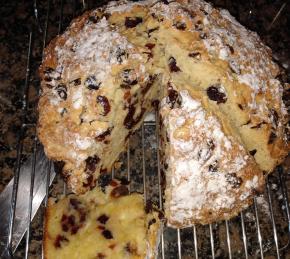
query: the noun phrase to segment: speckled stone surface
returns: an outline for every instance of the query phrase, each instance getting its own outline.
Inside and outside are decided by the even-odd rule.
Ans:
[[[17,141],[21,126],[21,120],[24,119],[26,123],[31,124],[36,122],[36,106],[39,83],[37,69],[41,61],[43,41],[43,32],[47,8],[47,1],[37,1],[37,10],[38,24],[34,10],[34,1],[14,1],[1,2],[0,15],[0,146],[0,194],[11,179],[16,160]],[[242,23],[259,34],[267,45],[271,46],[275,58],[286,70],[285,78],[290,79],[290,6],[289,1],[278,18],[272,26],[270,26],[273,19],[280,8],[287,1],[277,0],[235,1],[225,0],[212,0],[214,4],[219,7],[226,8]],[[146,197],[155,203],[159,204],[157,165],[157,150],[154,126],[146,125],[144,129],[144,149],[142,149],[142,129],[130,139],[130,151],[123,154],[115,171],[117,177],[130,175],[131,181],[131,191],[143,192],[143,173],[145,173]],[[50,40],[67,26],[73,17],[79,15],[84,11],[82,1],[70,0],[63,1],[63,14],[61,15],[60,0],[50,0],[50,6],[51,14],[48,21],[48,31],[46,43]],[[282,198],[278,174],[274,173],[269,180],[280,248],[286,245],[289,239],[284,205]],[[257,198],[263,246],[266,258],[276,258],[275,246],[271,221],[271,216],[267,200],[267,193]],[[29,243],[29,258],[41,258],[42,244],[42,231],[45,206],[41,206],[33,221],[31,231],[31,239]],[[243,212],[248,240],[248,252],[250,258],[260,258],[254,207]],[[242,236],[241,219],[238,217],[230,221],[229,227],[232,254],[233,258],[244,258],[244,252]],[[215,258],[228,258],[228,246],[226,236],[226,226],[224,222],[212,225],[214,241]],[[31,57],[31,74],[28,81],[29,85],[27,109],[29,115],[23,118],[21,98],[24,92],[29,36],[30,28],[34,28],[33,49]],[[211,258],[210,231],[209,226],[199,226],[196,228],[198,253],[200,258]],[[182,229],[180,233],[182,258],[194,258],[194,234],[193,229]],[[166,228],[164,234],[165,258],[178,258],[177,234],[176,230]],[[35,135],[35,129],[32,124],[25,132],[23,143],[23,153],[21,157],[22,163],[33,150],[33,139]],[[54,196],[63,193],[64,184],[60,176],[57,176],[50,190],[50,195]],[[24,258],[25,240],[23,240],[16,251],[14,258]],[[88,9],[101,5],[103,1],[85,1]],[[289,247],[281,251],[282,258],[290,258]],[[289,177],[285,172],[286,184],[290,186]],[[59,22],[62,15],[62,22],[61,27]],[[128,154],[131,160],[128,164]],[[144,151],[144,161],[142,156]]]

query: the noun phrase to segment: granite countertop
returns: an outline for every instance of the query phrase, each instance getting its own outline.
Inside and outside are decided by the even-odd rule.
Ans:
[[[25,81],[29,30],[34,26],[34,46],[32,56],[29,95],[27,123],[36,123],[36,113],[37,93],[39,85],[39,79],[37,73],[37,69],[40,63],[43,43],[40,29],[35,22],[35,15],[33,11],[33,1],[20,1],[12,0],[1,3],[0,17],[0,122],[0,194],[11,179],[16,160],[16,153],[17,139],[21,124],[21,113],[23,88]],[[254,1],[224,0],[211,0],[217,7],[226,8],[243,24],[260,35],[264,42],[272,48],[274,58],[285,70],[284,80],[290,81],[290,4],[280,0],[258,0]],[[42,224],[43,210],[42,208],[34,220],[32,230],[32,239],[30,249],[30,258],[39,258],[41,253]],[[64,4],[63,23],[62,30],[68,25],[73,16],[82,13],[82,0],[66,0]],[[51,13],[48,30],[47,41],[51,40],[57,34],[59,27],[59,18],[60,14],[59,1],[53,0],[51,4]],[[35,136],[35,127],[29,127],[25,133],[23,153],[21,159],[22,163],[33,150],[32,141]],[[147,144],[151,147],[146,152],[147,172],[152,170],[157,166],[151,161],[154,140],[152,129],[145,129],[148,131]],[[135,166],[141,159],[141,152],[137,144],[140,137],[138,132],[131,140],[131,153]],[[37,1],[39,22],[43,29],[47,5],[46,1]],[[23,241],[14,257],[23,259]],[[272,26],[273,19],[283,4],[286,5]],[[53,190],[54,194],[62,188],[62,184],[59,180]],[[88,1],[88,9],[97,5],[93,1]],[[139,170],[132,165],[132,175]],[[149,173],[148,181],[155,182]],[[132,187],[138,190],[138,186]],[[102,4],[98,0],[98,5]]]

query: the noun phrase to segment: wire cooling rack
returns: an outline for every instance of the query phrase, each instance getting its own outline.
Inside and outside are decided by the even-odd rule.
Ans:
[[[35,122],[27,121],[30,84],[30,77],[33,71],[38,68],[43,50],[47,43],[48,30],[51,23],[57,23],[57,30],[54,34],[60,34],[63,29],[63,21],[68,20],[90,7],[89,3],[84,0],[80,3],[75,1],[67,1],[70,5],[70,13],[64,12],[64,1],[55,2],[48,0],[41,18],[37,1],[34,0],[34,16],[35,22],[29,34],[27,57],[26,77],[23,89],[21,116],[21,125],[18,142],[16,163],[14,177],[0,196],[0,217],[3,221],[1,226],[0,251],[1,258],[43,258],[42,243],[38,242],[37,254],[31,252],[31,246],[35,246],[34,232],[42,232],[45,208],[49,196],[67,192],[66,186],[60,176],[55,174],[52,163],[45,158],[42,148],[38,141],[37,137],[33,137],[33,153],[26,163],[21,163],[21,155],[25,144],[24,138],[28,130],[36,136]],[[161,237],[159,248],[159,258],[249,258],[290,258],[289,244],[290,240],[290,220],[288,196],[289,177],[281,165],[267,179],[265,193],[254,198],[253,205],[238,216],[231,220],[205,226],[195,226],[191,228],[181,229],[164,228]],[[158,149],[158,120],[158,114],[153,114],[153,117],[147,118],[138,132],[130,138],[127,151],[122,154],[118,164],[112,172],[112,177],[118,177],[126,175],[130,182],[130,192],[143,192],[145,200],[150,199],[162,209],[163,204],[161,184],[162,180]],[[51,13],[58,12],[58,21],[51,19]],[[36,226],[31,223],[37,218],[39,222]],[[276,21],[276,15],[271,24]]]

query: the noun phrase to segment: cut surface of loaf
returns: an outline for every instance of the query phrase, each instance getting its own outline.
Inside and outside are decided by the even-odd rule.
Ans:
[[[132,194],[128,195],[128,188],[117,180],[113,180],[108,183],[108,186],[101,188],[97,187],[83,195],[77,196],[72,194],[57,201],[50,199],[48,205],[46,216],[44,240],[44,249],[45,259],[68,259],[79,258],[88,259],[92,258],[103,259],[107,258],[122,259],[128,258],[141,259],[152,259],[156,258],[161,223],[158,216],[158,211],[153,210],[149,211],[144,207],[144,201],[141,194]]]
[[[238,175],[248,168],[254,167],[252,178],[257,174],[255,162],[261,170],[269,172],[286,157],[289,148],[285,131],[287,116],[282,100],[283,87],[277,79],[279,75],[279,67],[272,61],[270,49],[263,45],[256,34],[247,30],[241,25],[225,10],[217,10],[202,0],[178,1],[168,3],[148,0],[139,2],[113,2],[102,8],[88,12],[74,20],[64,34],[53,40],[45,50],[45,56],[40,70],[42,93],[38,104],[39,112],[38,137],[43,144],[48,157],[61,163],[66,181],[74,193],[82,193],[94,187],[99,174],[110,171],[115,160],[124,149],[129,137],[141,124],[145,114],[153,109],[164,98],[173,98],[168,90],[168,85],[173,84],[177,92],[187,90],[189,94],[202,103],[207,111],[215,111],[214,116],[226,126],[233,141],[243,148],[240,155],[254,157],[247,159],[245,168],[234,172]]]

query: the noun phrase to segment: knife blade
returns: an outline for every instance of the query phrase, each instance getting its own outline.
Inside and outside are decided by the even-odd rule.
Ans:
[[[16,205],[12,239],[12,251],[14,252],[19,244],[27,229],[29,218],[29,209],[30,195],[31,177],[33,170],[33,155],[31,155],[25,163],[20,167],[19,180]],[[51,184],[55,176],[53,165],[51,168],[49,160],[46,157],[42,147],[40,144],[36,149],[35,172],[34,186],[32,202],[31,220],[32,220],[46,195],[47,173],[50,173],[50,181],[49,185]],[[8,238],[10,215],[11,201],[13,186],[13,178],[0,195],[0,217],[1,221],[0,228],[0,258],[9,258],[8,247]]]

